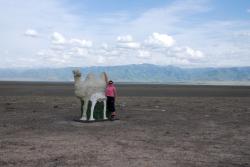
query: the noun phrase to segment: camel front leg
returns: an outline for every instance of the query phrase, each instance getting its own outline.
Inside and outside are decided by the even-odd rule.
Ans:
[[[95,120],[93,117],[95,105],[96,105],[96,101],[92,101],[91,109],[90,118],[89,120],[91,121]]]
[[[80,120],[87,120],[87,115],[86,112],[87,114],[87,109],[89,100],[88,99],[84,99],[84,103],[83,107],[82,116]]]
[[[106,115],[106,101],[107,100],[103,101],[104,105],[103,114],[103,118],[104,120],[108,119]]]

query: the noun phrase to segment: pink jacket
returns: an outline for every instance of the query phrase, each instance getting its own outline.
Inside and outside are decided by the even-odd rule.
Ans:
[[[108,84],[106,88],[106,90],[105,95],[108,96],[112,97],[116,97],[116,89],[114,85],[112,84]]]

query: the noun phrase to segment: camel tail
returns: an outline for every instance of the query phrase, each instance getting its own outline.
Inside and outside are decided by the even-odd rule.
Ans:
[[[107,85],[108,83],[108,77],[106,73],[107,72],[103,72],[104,79],[106,83]]]

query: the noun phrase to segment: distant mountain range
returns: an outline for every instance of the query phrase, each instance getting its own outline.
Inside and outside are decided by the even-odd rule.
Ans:
[[[82,72],[84,76],[85,75],[90,72],[99,73],[104,71],[108,73],[109,77],[113,80],[117,82],[137,82],[164,83],[187,82],[199,83],[206,82],[250,82],[250,67],[243,67],[221,68],[182,68],[174,66],[161,66],[149,64],[137,64],[135,65],[111,66],[102,67],[104,66],[89,67],[79,68]],[[31,69],[0,69],[0,80],[10,80],[33,81],[73,81],[72,70],[77,68],[71,67],[65,68],[53,68]]]

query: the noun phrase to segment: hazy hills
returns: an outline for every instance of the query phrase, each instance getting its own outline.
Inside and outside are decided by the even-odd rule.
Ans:
[[[110,77],[111,78],[116,81],[123,82],[204,82],[237,81],[250,82],[250,67],[243,67],[221,68],[181,68],[173,66],[160,66],[149,64],[142,64],[138,65],[126,65],[122,66],[100,67],[102,66],[95,67],[91,67],[79,68],[85,75],[89,72],[99,73],[103,71],[107,72]],[[11,80],[34,81],[72,81],[73,79],[72,70],[76,68],[70,67],[65,68],[54,68],[32,69],[0,69],[0,80]]]

